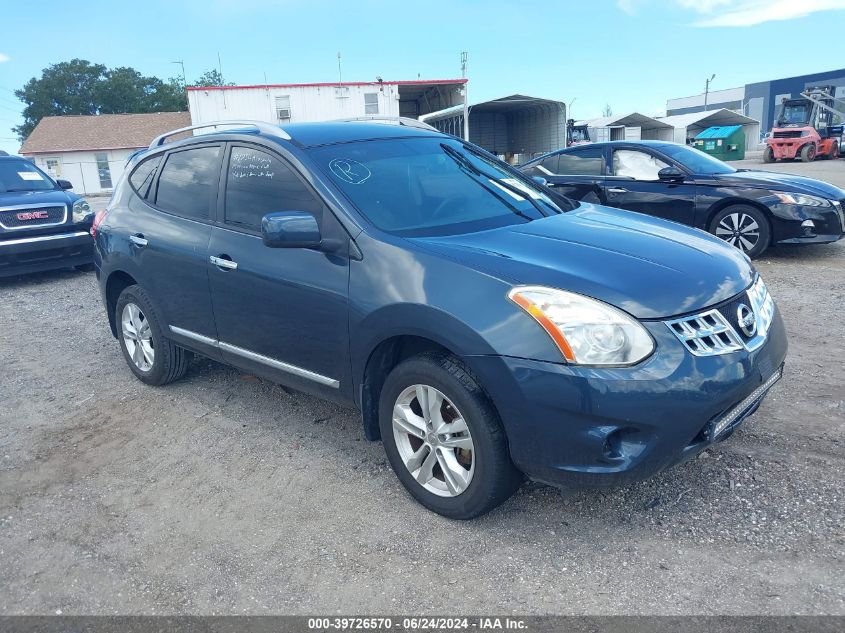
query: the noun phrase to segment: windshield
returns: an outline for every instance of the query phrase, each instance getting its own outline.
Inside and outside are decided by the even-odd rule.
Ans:
[[[722,161],[715,158],[697,149],[679,144],[666,145],[658,149],[694,174],[709,175],[735,173],[737,170]]]
[[[45,174],[28,161],[24,160],[0,160],[0,193],[9,192],[23,192],[55,189],[55,183]]]
[[[348,143],[321,147],[311,150],[312,155],[323,170],[369,220],[380,229],[403,236],[425,236],[457,234],[528,222],[572,208],[572,204],[551,194],[531,181],[514,174],[504,163],[475,153],[458,141],[441,137],[399,138]]]
[[[779,124],[805,124],[809,122],[810,116],[810,104],[806,102],[794,104],[784,104],[779,119]]]

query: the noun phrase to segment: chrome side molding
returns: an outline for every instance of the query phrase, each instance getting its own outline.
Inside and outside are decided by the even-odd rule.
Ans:
[[[168,327],[173,333],[198,342],[242,357],[268,366],[281,371],[334,388],[339,388],[340,381],[309,370],[267,356],[188,330],[171,325]]]

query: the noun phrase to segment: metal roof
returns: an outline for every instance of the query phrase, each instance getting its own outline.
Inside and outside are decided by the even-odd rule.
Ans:
[[[485,112],[503,113],[529,109],[556,108],[565,107],[564,102],[518,94],[503,97],[470,105],[469,110],[476,113]],[[450,117],[461,113],[464,105],[460,104],[455,106],[435,112],[421,116],[420,119],[428,122]]]
[[[620,116],[599,117],[599,118],[577,121],[575,125],[599,128],[600,127],[613,127],[617,126],[634,127],[639,127],[649,129],[671,128],[672,126],[656,118],[645,115],[638,112],[634,112]]]
[[[737,125],[759,124],[757,120],[739,113],[726,109],[718,109],[716,110],[695,112],[659,118],[661,122],[667,123],[676,128],[681,128],[704,123],[707,127],[723,125]]]

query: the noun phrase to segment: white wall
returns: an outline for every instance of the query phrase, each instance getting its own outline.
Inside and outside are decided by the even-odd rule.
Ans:
[[[743,101],[745,97],[745,87],[725,89],[709,91],[707,100],[708,104],[727,103],[737,101]],[[704,105],[704,93],[682,98],[676,98],[667,100],[667,110],[674,110],[695,107],[699,107]]]
[[[259,120],[274,123],[279,122],[276,113],[276,97],[289,95],[291,114],[290,122],[321,121],[365,115],[364,93],[378,93],[379,115],[399,116],[398,86],[391,84],[366,84],[339,87],[331,85],[282,87],[267,87],[201,90],[188,90],[188,96],[192,125],[221,120],[242,119]]]
[[[72,191],[79,194],[110,194],[113,189],[101,187],[96,160],[96,154],[102,152],[88,151],[80,152],[63,152],[30,156],[35,161],[36,165],[54,177],[69,180],[73,185]],[[136,149],[121,149],[117,150],[102,150],[108,157],[112,186],[116,184],[122,173],[128,158]],[[54,170],[49,169],[47,163],[48,159],[57,159],[59,163],[58,167]]]

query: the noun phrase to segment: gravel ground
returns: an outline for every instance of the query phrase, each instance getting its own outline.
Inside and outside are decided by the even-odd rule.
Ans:
[[[845,242],[809,248],[773,249],[758,265],[785,317],[791,344],[785,376],[753,417],[730,439],[689,462],[639,485],[608,491],[565,491],[528,483],[503,507],[474,522],[456,523],[427,512],[411,500],[390,471],[380,445],[364,441],[358,413],[254,378],[205,359],[196,359],[184,380],[165,388],[148,388],[133,378],[109,332],[93,274],[59,272],[0,281],[0,570],[0,614],[213,614],[318,613],[719,614],[845,614],[845,526],[843,436],[845,429],[845,338],[840,327],[845,306]]]

